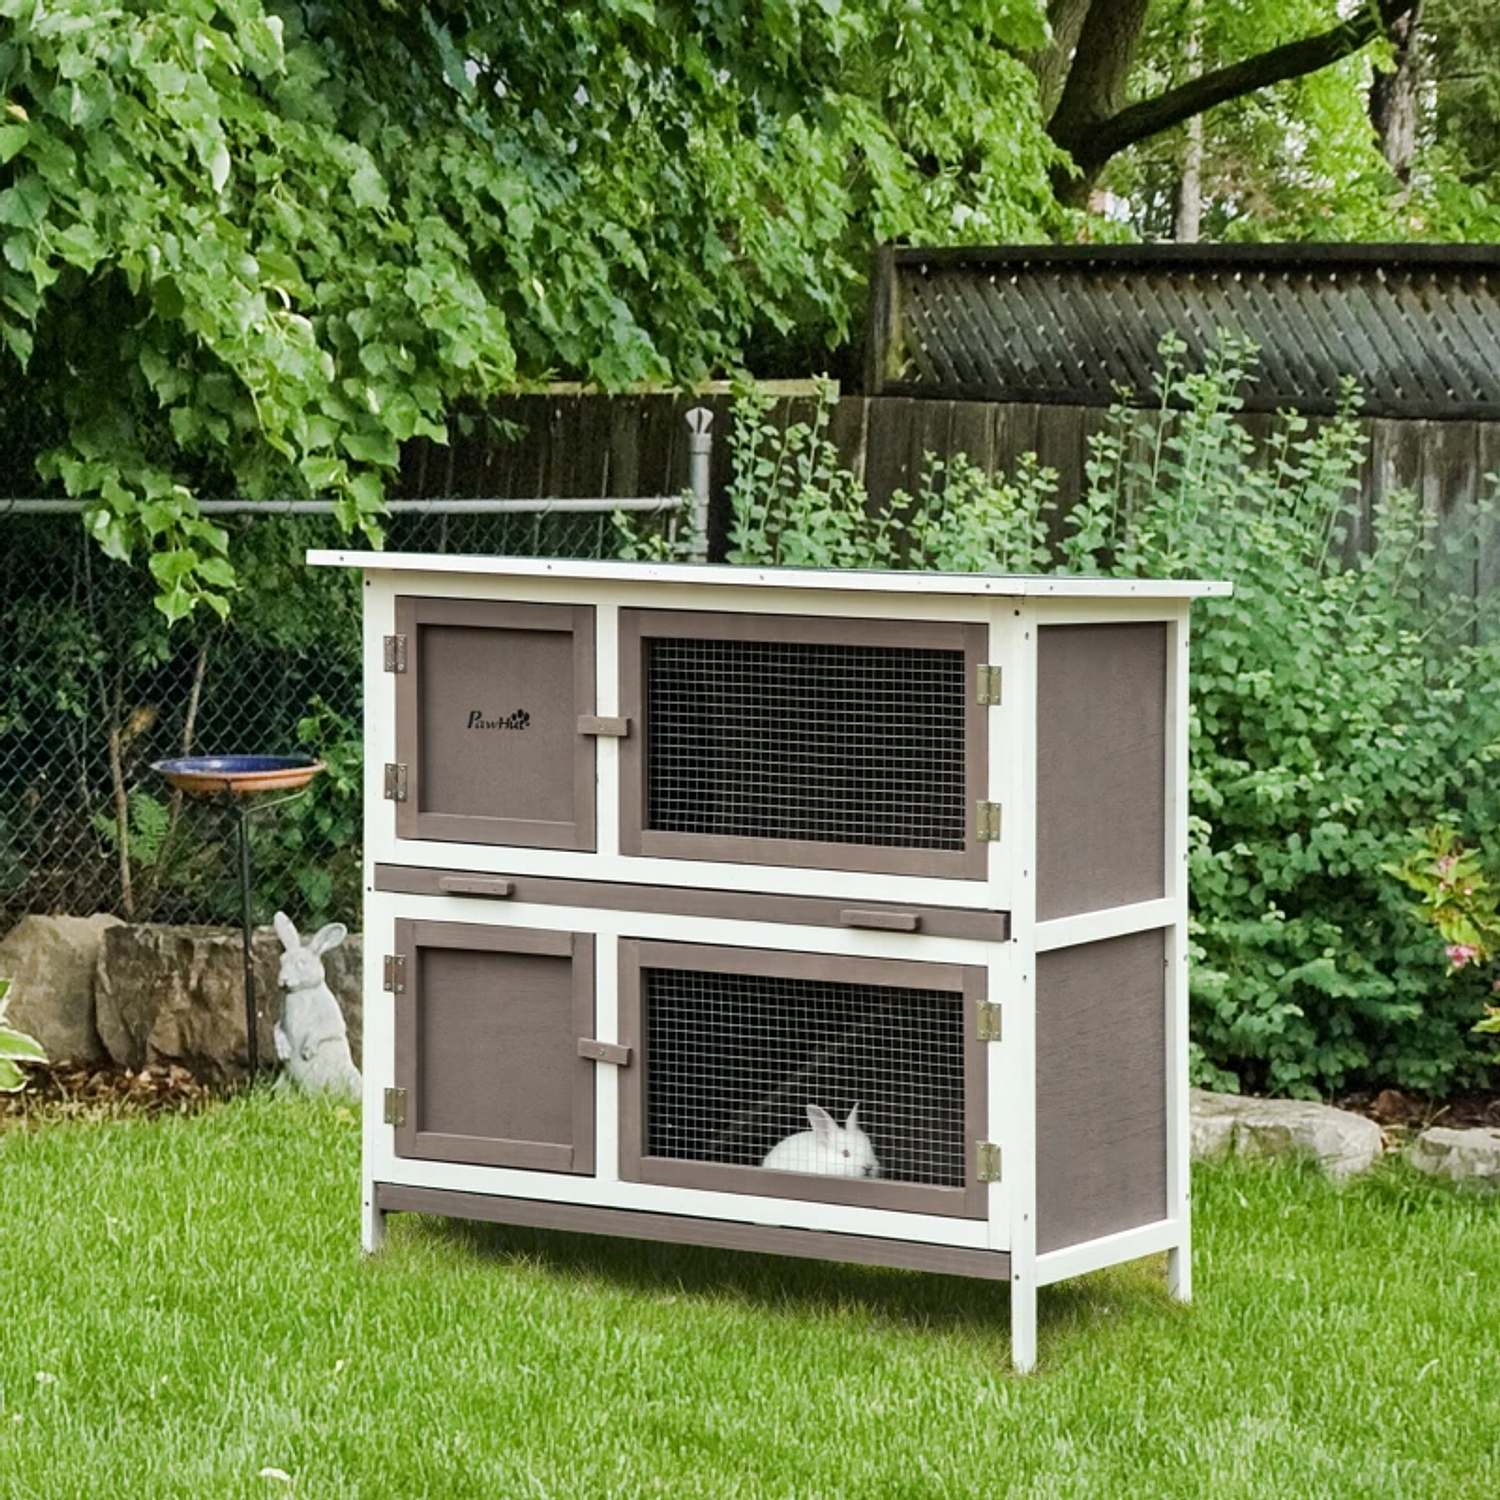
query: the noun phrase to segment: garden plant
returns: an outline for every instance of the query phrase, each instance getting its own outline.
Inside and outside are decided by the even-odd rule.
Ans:
[[[1232,580],[1233,598],[1203,601],[1195,616],[1192,655],[1191,897],[1194,926],[1192,1001],[1196,1078],[1208,1086],[1314,1097],[1384,1083],[1435,1095],[1487,1079],[1490,1050],[1469,1033],[1488,991],[1474,966],[1454,971],[1392,867],[1407,857],[1425,828],[1444,820],[1467,837],[1500,824],[1500,592],[1461,589],[1495,514],[1486,504],[1465,524],[1445,524],[1412,493],[1394,492],[1369,516],[1360,510],[1361,445],[1352,383],[1343,413],[1322,423],[1283,413],[1259,440],[1236,418],[1254,376],[1254,349],[1226,337],[1204,369],[1185,368],[1178,340],[1163,343],[1154,408],[1116,407],[1091,443],[1085,492],[1065,506],[1053,474],[1027,461],[1011,476],[989,476],[961,459],[928,462],[915,490],[875,509],[827,436],[832,395],[826,387],[809,421],[782,426],[746,391],[734,430],[732,562],[755,565],[916,567]],[[674,539],[622,523],[627,552],[671,554]]]

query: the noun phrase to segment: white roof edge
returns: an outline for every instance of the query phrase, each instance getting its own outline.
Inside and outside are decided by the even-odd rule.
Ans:
[[[683,583],[723,586],[1013,597],[1190,598],[1230,595],[1233,585],[1222,581],[1125,579],[1039,575],[1009,575],[834,569],[789,569],[747,566],[372,552],[363,550],[314,549],[306,554],[308,565],[359,568],[368,572],[403,572]]]

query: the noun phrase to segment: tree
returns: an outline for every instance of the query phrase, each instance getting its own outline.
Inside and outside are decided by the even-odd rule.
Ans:
[[[1108,162],[1128,147],[1156,136],[1215,107],[1285,81],[1321,71],[1402,27],[1419,0],[1364,0],[1357,12],[1341,19],[1332,3],[1325,8],[1330,24],[1296,34],[1142,98],[1128,97],[1138,46],[1152,8],[1152,0],[1048,0],[1053,41],[1034,59],[1050,138],[1069,155],[1074,171],[1059,166],[1053,184],[1063,202],[1082,205]],[[1264,7],[1255,7],[1258,18],[1276,36],[1278,29]],[[1283,13],[1303,9],[1295,4],[1283,8]]]
[[[112,556],[147,558],[169,619],[204,601],[223,612],[235,582],[223,532],[196,514],[197,494],[332,495],[346,524],[374,526],[402,441],[442,435],[456,405],[556,373],[614,386],[686,379],[734,365],[757,330],[814,329],[830,343],[849,332],[871,244],[889,238],[1014,240],[1041,236],[1053,207],[1046,177],[1053,158],[1022,56],[1044,44],[1042,18],[1030,0],[594,0],[538,6],[460,0],[0,0],[0,420],[36,457],[8,481],[11,494],[45,482],[92,501],[87,525]]]
[[[1194,150],[1192,132],[1202,137],[1198,168],[1201,233],[1210,240],[1404,239],[1419,232],[1405,194],[1381,152],[1368,109],[1371,82],[1385,66],[1385,48],[1377,43],[1316,71],[1225,102],[1114,156],[1101,171],[1097,186],[1111,194],[1114,205],[1128,205],[1129,228],[1147,238],[1178,238],[1180,208]],[[1327,20],[1327,0],[1250,0],[1235,6],[1197,4],[1195,0],[1155,0],[1139,38],[1131,84],[1135,97],[1158,97],[1253,54],[1267,36],[1312,33]],[[1198,61],[1188,60],[1192,41],[1198,43]]]

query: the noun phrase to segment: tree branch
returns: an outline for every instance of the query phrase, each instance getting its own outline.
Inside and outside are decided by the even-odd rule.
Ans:
[[[1054,140],[1071,153],[1087,184],[1116,153],[1226,101],[1243,96],[1273,84],[1315,72],[1360,50],[1413,9],[1419,0],[1377,0],[1355,16],[1324,33],[1294,41],[1200,77],[1149,100],[1134,104],[1093,125],[1072,132],[1054,133]]]
[[[1102,161],[1142,139],[1159,133],[1219,104],[1283,81],[1315,72],[1360,50],[1413,8],[1418,0],[1384,0],[1328,31],[1277,47],[1249,59],[1202,76],[1152,99],[1130,106],[1100,125],[1091,146],[1103,149]]]

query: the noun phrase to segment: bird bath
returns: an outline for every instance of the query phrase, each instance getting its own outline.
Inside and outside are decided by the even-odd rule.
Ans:
[[[307,757],[255,755],[235,755],[175,758],[154,762],[151,768],[161,774],[173,788],[193,797],[223,800],[237,815],[240,867],[243,963],[249,1078],[254,1085],[259,1063],[252,951],[253,932],[252,881],[248,820],[252,812],[263,812],[303,795],[315,775],[326,768],[324,762]],[[254,797],[273,791],[287,794],[269,801],[251,802]]]

